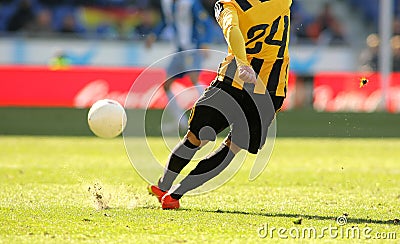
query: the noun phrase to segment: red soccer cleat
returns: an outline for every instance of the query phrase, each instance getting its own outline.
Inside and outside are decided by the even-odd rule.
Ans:
[[[161,200],[167,192],[161,190],[158,186],[154,185],[149,185],[148,188],[149,193],[152,195],[156,196],[159,201],[160,203],[161,201]]]
[[[161,200],[162,205],[162,209],[166,210],[167,209],[179,209],[180,205],[179,200],[177,199],[172,198],[170,195],[165,195]]]

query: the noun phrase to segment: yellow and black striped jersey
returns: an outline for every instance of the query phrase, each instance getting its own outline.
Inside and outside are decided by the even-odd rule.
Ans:
[[[288,78],[289,56],[288,48],[290,28],[290,12],[291,0],[218,0],[215,6],[215,16],[223,31],[228,43],[228,55],[220,65],[217,80],[228,83],[237,88],[242,89],[244,82],[238,78],[237,69],[238,64],[251,65],[259,78],[254,89],[254,93],[264,94],[267,91],[275,93],[276,96],[285,96]],[[236,26],[240,29],[240,35],[236,38],[228,37],[229,33],[228,29]],[[233,47],[237,46],[237,42],[243,42],[245,53],[241,54],[240,48],[236,48],[236,53]],[[243,60],[239,61],[240,57],[244,55]]]

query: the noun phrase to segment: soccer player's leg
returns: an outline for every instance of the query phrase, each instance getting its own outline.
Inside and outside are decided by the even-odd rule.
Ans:
[[[235,145],[235,150],[231,150],[231,142],[228,137],[221,146],[204,159],[200,161],[194,169],[179,183],[177,188],[173,192],[169,194],[173,199],[178,200],[187,192],[196,188],[202,185],[208,181],[212,179],[221,173],[230,163],[233,159],[235,155],[241,149]]]
[[[157,199],[161,202],[162,197],[166,194],[171,187],[174,181],[181,171],[190,161],[198,149],[200,144],[193,140],[193,136],[187,134],[181,142],[176,145],[170,155],[164,171],[163,176],[159,180],[157,185],[150,185],[148,188],[149,193],[157,197]],[[163,87],[170,103],[168,106],[171,113],[173,113],[175,118],[179,118],[179,127],[187,129],[188,124],[188,120],[182,108],[177,103],[174,95],[171,90],[171,86],[174,81],[184,75],[185,69],[183,59],[180,54],[174,55],[172,60],[167,68],[167,75],[168,79],[164,82]]]
[[[166,194],[161,200],[163,209],[176,209],[180,207],[179,200],[185,193],[198,187],[217,176],[219,174],[228,166],[235,156],[240,150],[238,146],[231,142],[229,138],[226,138],[223,144],[215,151],[206,158],[199,162],[195,169],[191,171],[189,175],[183,179],[176,189],[171,193]]]
[[[195,87],[199,94],[199,97],[203,92],[203,86],[199,84],[199,77],[200,71],[202,68],[203,56],[200,50],[191,50],[188,54],[190,61],[185,63],[187,70],[191,70],[188,74],[189,77],[194,87]]]
[[[167,163],[164,170],[163,176],[159,180],[157,185],[149,185],[148,188],[149,193],[157,197],[160,203],[165,194],[166,195],[168,191],[171,187],[174,181],[183,169],[190,161],[198,150],[208,142],[207,140],[200,141],[192,132],[188,131],[183,140],[179,143],[176,146],[173,150],[170,155]]]
[[[188,131],[188,132],[182,141],[176,145],[176,146],[172,151],[170,155],[167,163],[165,167],[164,173],[158,183],[158,186],[162,191],[167,192],[171,187],[174,181],[183,169],[191,160],[197,151],[200,149],[201,141],[196,138],[195,137],[192,132]]]
[[[200,72],[198,71],[190,71],[192,72],[188,72],[188,75],[193,85],[196,89],[199,95],[200,96],[203,92],[203,86],[199,84],[199,76]]]
[[[222,114],[220,118],[217,113],[213,114],[212,119],[218,121],[228,118],[226,126],[232,123],[232,130],[221,146],[207,157],[199,162],[197,166],[181,182],[163,201],[167,203],[176,203],[185,193],[198,187],[220,174],[230,163],[234,157],[241,149],[245,149],[251,153],[256,154],[261,147],[264,135],[263,129],[269,126],[271,119],[274,115],[275,111],[273,104],[268,94],[252,96],[245,92],[240,92],[240,96],[235,96],[237,90],[230,90],[229,95],[234,100],[229,101],[228,97],[224,96],[225,92],[218,93],[213,98],[217,97],[217,103],[213,103],[213,99],[207,101],[214,106],[221,103],[221,99],[225,103],[233,103],[228,107],[223,107],[224,109],[217,110]],[[203,119],[208,117],[204,115],[196,118]],[[167,204],[163,204],[163,208],[168,208]],[[198,131],[196,127],[193,131]]]
[[[150,185],[148,188],[149,193],[157,197],[157,199],[161,202],[162,199],[171,187],[174,181],[182,170],[188,164],[195,154],[199,149],[201,145],[201,140],[194,140],[195,136],[190,132],[188,132],[182,141],[178,143],[171,153],[169,157],[168,161],[165,167],[163,175],[159,180],[157,185]]]
[[[164,195],[171,187],[174,181],[182,170],[190,161],[198,150],[210,140],[215,140],[217,131],[218,133],[229,125],[224,121],[224,117],[216,110],[208,106],[205,106],[209,98],[215,94],[215,88],[206,91],[203,97],[199,99],[199,100],[192,109],[189,124],[189,130],[181,143],[178,144],[171,153],[162,178],[160,180],[157,187],[159,188],[161,192],[158,196]],[[214,118],[211,121],[210,118]],[[172,206],[177,206],[176,204]]]
[[[171,91],[171,87],[174,81],[179,78],[182,78],[186,72],[184,62],[182,59],[181,54],[176,54],[170,63],[167,68],[167,80],[163,83],[163,87],[166,94],[169,102],[168,106],[169,110],[174,116],[176,118],[178,118],[179,128],[186,128],[188,124],[188,119],[185,114],[185,110],[178,104],[175,98],[175,94]]]
[[[226,110],[226,104],[232,104],[234,103],[229,101],[230,95],[218,88],[213,87],[209,87],[196,104],[192,111],[189,123],[189,131],[199,140],[210,140],[214,141],[219,133],[230,125],[229,119],[230,115],[225,113],[230,113],[228,108]],[[206,158],[200,161],[198,164],[178,185],[162,202],[174,202],[174,199],[178,200],[187,192],[200,186],[220,173],[231,161],[235,155],[230,148],[230,139],[228,138],[216,151],[212,153]],[[163,208],[168,208],[168,204],[163,204]]]

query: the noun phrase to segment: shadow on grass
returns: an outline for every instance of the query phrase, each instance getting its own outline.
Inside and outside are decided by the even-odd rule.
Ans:
[[[336,221],[337,217],[330,216],[309,215],[299,214],[274,213],[251,212],[240,211],[232,210],[223,210],[217,209],[219,210],[195,210],[200,212],[219,213],[229,214],[246,215],[255,215],[269,217],[275,217],[294,218],[298,218],[316,220],[329,220]],[[358,224],[366,224],[368,223],[375,224],[400,225],[400,220],[398,219],[386,220],[379,220],[367,218],[351,218],[347,217],[347,224],[353,224],[351,223]]]
[[[188,209],[185,208],[181,208],[177,210],[165,210],[168,211],[189,211],[194,212],[192,211],[201,212],[223,214],[249,215],[259,216],[272,217],[281,217],[286,218],[297,219],[302,218],[300,219],[321,220],[327,220],[336,221],[339,216],[333,217],[335,216],[327,216],[311,215],[297,214],[275,213],[253,212],[240,211],[234,210],[223,210],[219,209],[215,210]],[[347,224],[377,224],[396,225],[400,225],[400,220],[396,218],[391,220],[379,220],[367,218],[352,218],[346,217],[347,221]],[[148,209],[160,209],[160,208],[148,206],[143,206],[139,208]]]

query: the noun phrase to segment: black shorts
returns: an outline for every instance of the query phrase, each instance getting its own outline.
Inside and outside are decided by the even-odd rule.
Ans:
[[[251,153],[256,154],[262,147],[265,143],[269,126],[274,118],[276,111],[280,109],[285,98],[268,93],[264,94],[255,94],[246,90],[251,90],[255,87],[241,90],[219,81],[214,81],[206,90],[196,103],[192,109],[189,121],[189,130],[196,135],[199,140],[209,140],[214,141],[219,133],[231,125],[231,130],[229,136],[232,142]]]

